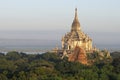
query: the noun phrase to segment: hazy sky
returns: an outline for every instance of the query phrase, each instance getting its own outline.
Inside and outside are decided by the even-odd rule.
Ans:
[[[114,44],[120,43],[119,40],[120,42],[119,34],[120,36],[120,0],[0,0],[0,32],[1,30],[0,37],[3,38],[11,38],[9,37],[16,38],[40,38],[47,39],[51,36],[50,40],[51,39],[59,40],[64,33],[70,31],[71,26],[74,16],[74,10],[76,6],[78,8],[78,12],[79,18],[81,24],[82,30],[86,33],[87,33],[94,39],[95,43],[99,43],[106,42]],[[15,32],[10,32],[13,31]],[[54,35],[55,33],[55,37]]]

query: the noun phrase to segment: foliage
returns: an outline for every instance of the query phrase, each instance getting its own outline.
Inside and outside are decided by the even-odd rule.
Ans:
[[[111,52],[111,56],[114,58],[116,58],[120,57],[120,52],[116,52],[118,51],[114,52]]]
[[[115,58],[112,63],[104,63],[98,62],[93,65],[88,65],[90,66],[83,65],[77,62],[68,62],[66,58],[62,60],[55,54],[53,53],[35,54],[26,54],[21,52],[11,51],[13,52],[8,52],[6,55],[2,53],[0,53],[0,80],[120,80],[120,56],[119,58]],[[91,55],[90,58],[92,58]],[[95,54],[94,56],[96,56]]]

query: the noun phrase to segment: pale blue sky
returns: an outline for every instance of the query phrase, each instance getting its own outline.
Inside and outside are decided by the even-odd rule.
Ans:
[[[120,40],[119,36],[120,34],[120,0],[0,0],[0,31],[2,31],[0,35],[1,38],[38,38],[43,37],[43,39],[47,39],[50,35],[51,37],[51,39],[59,40],[64,33],[70,31],[71,26],[74,16],[74,10],[76,6],[78,9],[79,20],[80,20],[82,30],[86,33],[93,37],[93,41],[95,41],[95,43],[102,43],[103,41],[114,44],[114,40],[116,45]],[[46,33],[41,35],[40,31]],[[13,32],[12,33],[8,31],[10,31],[16,31],[15,33]],[[38,34],[38,31],[40,35],[35,35]],[[57,34],[54,36],[55,32]],[[23,31],[24,31],[24,33],[20,32]],[[10,33],[6,33],[7,31]],[[32,34],[32,36],[30,35],[29,34]],[[18,30],[18,34],[17,32]]]
[[[81,23],[82,28],[86,30],[107,31],[118,31],[118,33],[120,29],[119,25],[120,27],[120,0],[0,0],[0,30],[42,30],[49,29],[47,30],[60,29],[69,29],[71,25],[74,15],[74,8],[77,7],[78,9],[79,14],[79,18]]]

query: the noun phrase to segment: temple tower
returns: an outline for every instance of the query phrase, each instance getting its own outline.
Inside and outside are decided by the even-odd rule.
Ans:
[[[65,50],[74,50],[76,46],[78,46],[82,48],[86,51],[88,51],[92,50],[92,39],[87,35],[83,33],[85,32],[82,32],[80,24],[77,13],[77,7],[75,10],[75,16],[71,27],[71,31],[66,34],[64,34],[66,35],[62,37],[62,49]]]

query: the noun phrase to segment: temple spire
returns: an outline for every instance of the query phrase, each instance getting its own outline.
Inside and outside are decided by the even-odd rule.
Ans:
[[[75,15],[72,25],[72,27],[71,31],[80,31],[80,23],[78,19],[77,8],[75,8]]]
[[[75,10],[75,20],[78,20],[77,9],[76,7]]]

